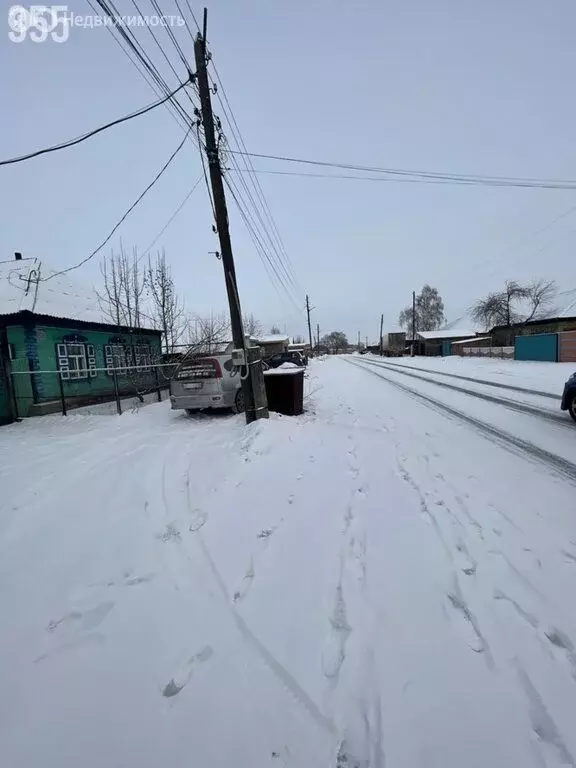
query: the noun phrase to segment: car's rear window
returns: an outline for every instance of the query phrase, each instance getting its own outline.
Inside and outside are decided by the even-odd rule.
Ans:
[[[218,366],[216,361],[212,359],[200,359],[184,362],[177,373],[177,378],[189,380],[190,379],[207,379],[217,377]]]

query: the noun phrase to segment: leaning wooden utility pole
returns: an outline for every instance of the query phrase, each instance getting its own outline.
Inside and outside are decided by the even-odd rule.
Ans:
[[[211,93],[208,80],[206,43],[207,9],[204,9],[203,33],[199,32],[194,43],[195,59],[203,125],[213,198],[216,223],[230,312],[232,336],[235,349],[243,351],[246,371],[241,383],[245,410],[246,422],[250,423],[260,418],[268,418],[268,410],[261,357],[259,348],[246,345],[242,322],[242,316],[229,229],[229,222],[219,155],[215,137],[214,122],[211,101]]]
[[[384,316],[385,315],[381,314],[380,325],[379,344],[379,348],[380,356],[383,356],[383,318]]]
[[[319,352],[320,342],[320,328],[318,322],[317,325],[317,348]]]
[[[313,350],[312,333],[311,327],[310,314],[311,310],[309,302],[309,297],[310,296],[306,295],[306,304],[307,318],[309,334],[309,339],[310,349],[311,355]]]
[[[416,331],[416,293],[417,292],[413,291],[413,304],[412,327],[412,339],[411,356],[415,356]]]

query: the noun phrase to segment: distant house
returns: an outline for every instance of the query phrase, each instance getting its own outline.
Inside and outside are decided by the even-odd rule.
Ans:
[[[523,323],[516,323],[508,326],[502,325],[493,327],[490,332],[494,345],[503,346],[514,345],[516,336],[542,334],[559,333],[576,330],[576,313],[572,316],[561,316],[534,320]]]
[[[58,274],[36,258],[23,258],[17,253],[14,260],[0,262],[0,423],[7,423],[17,418],[52,412],[60,409],[63,395],[68,407],[104,401],[114,396],[116,385],[121,393],[134,393],[134,370],[141,385],[152,384],[156,375],[153,364],[161,359],[161,332],[145,328],[132,328],[113,325],[103,319],[96,295],[75,284],[66,274]]]
[[[305,356],[310,356],[312,351],[309,342],[293,342],[288,345],[288,351],[296,351],[300,353]]]
[[[262,355],[265,358],[278,353],[288,351],[289,345],[289,336],[284,334],[270,334],[266,335],[260,335],[254,340],[256,344],[262,348]]]
[[[464,330],[460,329],[438,329],[440,330],[417,332],[416,335],[417,342],[421,342],[418,347],[417,353],[431,356],[448,355],[452,354],[451,345],[453,341],[467,340],[477,335],[475,331],[468,329]]]

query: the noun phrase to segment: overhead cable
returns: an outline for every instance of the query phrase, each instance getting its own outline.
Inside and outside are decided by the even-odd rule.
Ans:
[[[4,166],[21,162],[46,154],[64,149],[78,144],[112,127],[120,124],[147,113],[167,102],[186,85],[189,81],[180,84],[180,85],[158,101],[129,114],[105,124],[100,127],[75,138],[29,153],[5,160],[0,161],[0,166]]]
[[[234,150],[229,150],[232,154],[243,155],[264,159],[318,166],[360,171],[368,173],[376,173],[387,174],[391,176],[414,177],[420,179],[427,179],[442,180],[454,183],[465,183],[473,185],[541,188],[552,189],[576,189],[576,180],[549,179],[461,174],[445,173],[359,165],[316,160]]]
[[[52,274],[48,277],[43,279],[44,282],[71,271],[79,268],[92,259],[109,241],[124,221],[161,177],[170,165],[183,146],[189,134],[186,134],[178,146],[171,155],[154,178],[123,215],[100,245],[95,249],[86,257],[76,264]]]

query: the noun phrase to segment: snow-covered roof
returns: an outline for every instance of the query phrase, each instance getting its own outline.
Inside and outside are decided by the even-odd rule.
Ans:
[[[424,340],[441,339],[466,339],[475,337],[475,331],[469,329],[465,330],[451,329],[440,329],[438,330],[421,332],[417,332],[417,337]]]
[[[564,291],[558,294],[555,300],[558,307],[557,317],[571,317],[576,315],[576,289]]]
[[[36,314],[99,323],[105,322],[95,293],[74,282],[67,274],[61,274],[46,280],[50,276],[55,274],[56,270],[51,269],[37,258],[25,258],[25,259],[0,262],[0,315],[28,311]]]
[[[287,342],[289,341],[289,336],[284,334],[270,334],[266,335],[261,335],[257,337],[257,343],[267,344]]]
[[[490,341],[491,337],[490,336],[486,336],[482,337],[475,336],[467,339],[455,341],[454,340],[453,345],[463,345],[472,342],[486,341]]]

